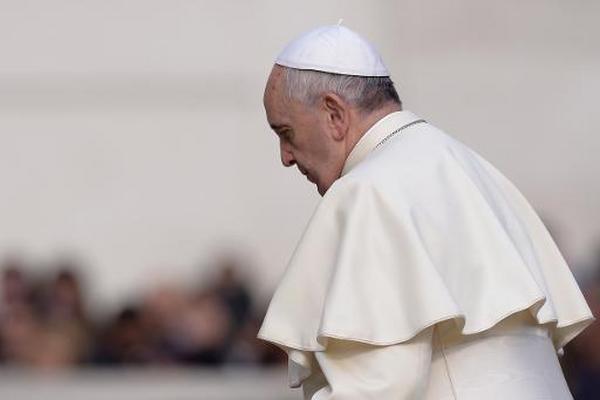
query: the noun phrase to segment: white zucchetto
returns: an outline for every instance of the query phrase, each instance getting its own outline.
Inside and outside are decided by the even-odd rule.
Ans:
[[[348,75],[363,76],[386,76],[390,75],[380,55],[372,44],[363,37],[342,25],[336,25],[320,27],[303,34],[289,43],[277,57],[275,63],[284,66],[298,69],[311,70]]]

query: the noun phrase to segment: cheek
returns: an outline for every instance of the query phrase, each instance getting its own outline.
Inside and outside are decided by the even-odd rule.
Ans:
[[[305,168],[311,168],[314,173],[322,173],[323,166],[329,162],[331,157],[331,147],[332,145],[328,139],[327,132],[323,130],[321,123],[317,116],[313,115],[305,120],[303,124],[299,124],[296,134],[296,140],[295,147],[298,160]]]
[[[315,142],[314,145],[315,162],[316,161],[321,165],[329,164],[332,160],[332,155],[334,154],[333,147],[333,143],[330,142],[323,132]]]

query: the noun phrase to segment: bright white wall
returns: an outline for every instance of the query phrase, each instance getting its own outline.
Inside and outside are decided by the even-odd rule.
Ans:
[[[478,151],[507,175],[558,231],[559,239],[576,272],[590,261],[592,245],[600,241],[599,226],[594,217],[600,195],[597,127],[600,123],[595,96],[600,90],[599,2],[499,1],[333,1],[329,2],[136,0],[130,1],[0,0],[0,256],[19,248],[34,260],[43,260],[62,250],[74,251],[84,259],[92,296],[107,306],[116,305],[134,291],[152,285],[161,277],[190,280],[224,247],[240,247],[263,299],[269,297],[318,198],[314,188],[295,171],[280,167],[276,141],[265,122],[261,101],[263,85],[275,55],[289,39],[307,29],[344,18],[346,25],[366,35],[382,52],[407,107]]]

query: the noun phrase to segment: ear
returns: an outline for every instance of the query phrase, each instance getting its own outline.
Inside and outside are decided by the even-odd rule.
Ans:
[[[326,122],[333,139],[337,141],[341,141],[346,137],[350,123],[350,105],[335,93],[326,93],[323,98],[323,107],[326,113],[327,122]]]

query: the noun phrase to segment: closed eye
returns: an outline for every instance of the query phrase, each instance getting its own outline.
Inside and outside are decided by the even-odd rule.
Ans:
[[[285,141],[287,142],[291,142],[293,136],[293,132],[289,129],[284,129],[276,132],[280,139]]]

